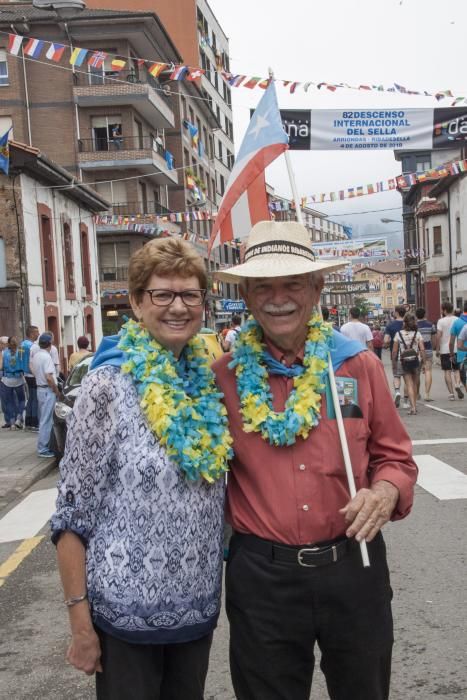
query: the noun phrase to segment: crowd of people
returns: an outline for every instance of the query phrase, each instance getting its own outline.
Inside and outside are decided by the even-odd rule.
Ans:
[[[38,433],[37,451],[40,457],[51,458],[55,455],[50,448],[50,440],[53,421],[53,412],[56,400],[60,395],[58,379],[62,375],[58,349],[54,344],[53,333],[48,331],[41,334],[37,326],[31,325],[26,329],[25,337],[20,343],[15,336],[0,336],[0,403],[3,420],[2,430],[27,430]],[[69,357],[69,371],[88,351],[89,341],[87,337],[83,336],[77,340],[78,350]]]
[[[463,400],[466,392],[467,336],[467,300],[461,310],[455,310],[450,302],[444,302],[441,307],[442,315],[436,323],[427,319],[425,309],[420,307],[411,312],[403,305],[396,306],[391,319],[383,330],[378,322],[362,323],[360,310],[356,307],[352,307],[349,312],[350,320],[338,329],[348,338],[357,340],[382,359],[384,348],[389,351],[391,360],[395,403],[398,408],[402,405],[412,416],[417,413],[417,400],[432,401],[433,366],[437,363],[443,373],[449,400]],[[328,309],[323,309],[323,316],[328,317]],[[401,381],[403,381],[403,395],[401,391]]]

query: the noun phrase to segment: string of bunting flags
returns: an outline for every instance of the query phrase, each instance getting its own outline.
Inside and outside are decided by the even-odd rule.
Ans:
[[[176,81],[185,80],[194,81],[211,72],[218,72],[230,87],[241,87],[249,89],[259,88],[266,89],[272,79],[233,73],[225,70],[222,60],[216,59],[214,71],[208,71],[199,67],[155,61],[142,58],[134,58],[130,59],[99,50],[90,50],[35,38],[31,38],[16,34],[8,34],[8,53],[17,56],[22,52],[31,59],[45,58],[54,63],[65,63],[78,68],[85,65],[95,70],[105,69],[118,74],[127,66],[132,67],[136,64],[139,68],[144,66],[155,79],[163,75],[165,79]],[[425,90],[413,90],[396,83],[386,86],[382,84],[365,84],[353,85],[342,82],[335,83],[308,81],[285,80],[274,78],[276,84],[282,84],[293,95],[299,88],[306,93],[311,88],[322,91],[334,92],[340,89],[345,89],[369,92],[387,92],[408,95],[434,97],[437,101],[452,100],[449,106],[457,106],[467,103],[467,96],[455,96],[450,89],[433,92]]]
[[[387,191],[399,189],[406,189],[416,184],[425,182],[429,180],[438,179],[467,172],[467,159],[452,162],[421,172],[405,174],[379,182],[351,187],[333,192],[309,195],[301,199],[301,206],[305,207],[308,201],[316,203],[332,202]],[[296,207],[286,202],[279,201],[270,203],[269,207],[271,211],[281,211]]]
[[[204,221],[211,220],[215,217],[216,213],[207,211],[186,211],[182,212],[173,212],[163,215],[146,213],[142,214],[124,215],[110,214],[112,215],[95,215],[95,223],[98,225],[125,225],[135,223],[139,225],[145,225],[141,220],[165,223],[169,222],[174,223],[180,223],[194,221]]]

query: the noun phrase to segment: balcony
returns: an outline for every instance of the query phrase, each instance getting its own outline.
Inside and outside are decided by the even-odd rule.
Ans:
[[[78,139],[78,163],[80,168],[87,171],[93,171],[105,169],[120,170],[124,171],[133,168],[145,174],[152,175],[151,180],[159,185],[178,186],[178,175],[175,169],[169,170],[167,166],[165,149],[150,136],[138,136],[110,138],[103,136],[97,136],[90,139]]]
[[[124,267],[100,267],[99,272],[99,278],[100,282],[115,282],[119,281],[123,282],[127,282],[128,278],[128,266]]]
[[[128,216],[139,215],[143,216],[147,214],[150,215],[167,216],[172,212],[157,202],[149,202],[145,203],[140,201],[134,202],[123,202],[113,203],[111,209],[107,210],[107,215],[117,215]]]
[[[77,105],[84,108],[108,106],[113,108],[119,106],[131,105],[151,124],[160,129],[175,127],[175,121],[170,99],[164,92],[159,82],[145,71],[136,72],[130,71],[108,72],[74,73],[73,99]]]

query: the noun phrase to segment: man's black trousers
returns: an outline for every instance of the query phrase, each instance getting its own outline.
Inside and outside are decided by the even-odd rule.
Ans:
[[[96,692],[97,700],[203,700],[205,681],[208,669],[209,655],[212,642],[212,633],[198,640],[185,643],[159,645],[133,644],[122,641],[98,629],[102,652],[101,659],[103,673],[96,673]]]
[[[326,679],[329,695],[332,700],[387,700],[389,692],[393,630],[391,607],[391,593],[384,541],[380,533],[368,546],[371,566],[363,569],[359,547],[355,547],[337,562],[313,568],[278,561],[246,548],[236,536],[232,537],[226,575],[226,604],[230,627],[230,662],[233,685],[238,700],[308,700],[312,683],[315,641],[321,650],[321,667]]]

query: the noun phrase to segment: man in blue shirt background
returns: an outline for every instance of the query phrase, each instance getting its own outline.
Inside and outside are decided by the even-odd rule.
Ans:
[[[463,312],[452,324],[450,334],[449,349],[451,356],[455,355],[456,340],[462,330],[467,322],[467,301],[464,301]],[[466,381],[466,372],[464,364],[464,361],[467,356],[467,351],[457,349],[457,356],[455,359],[459,365],[460,371],[460,379],[466,390],[467,390]]]

